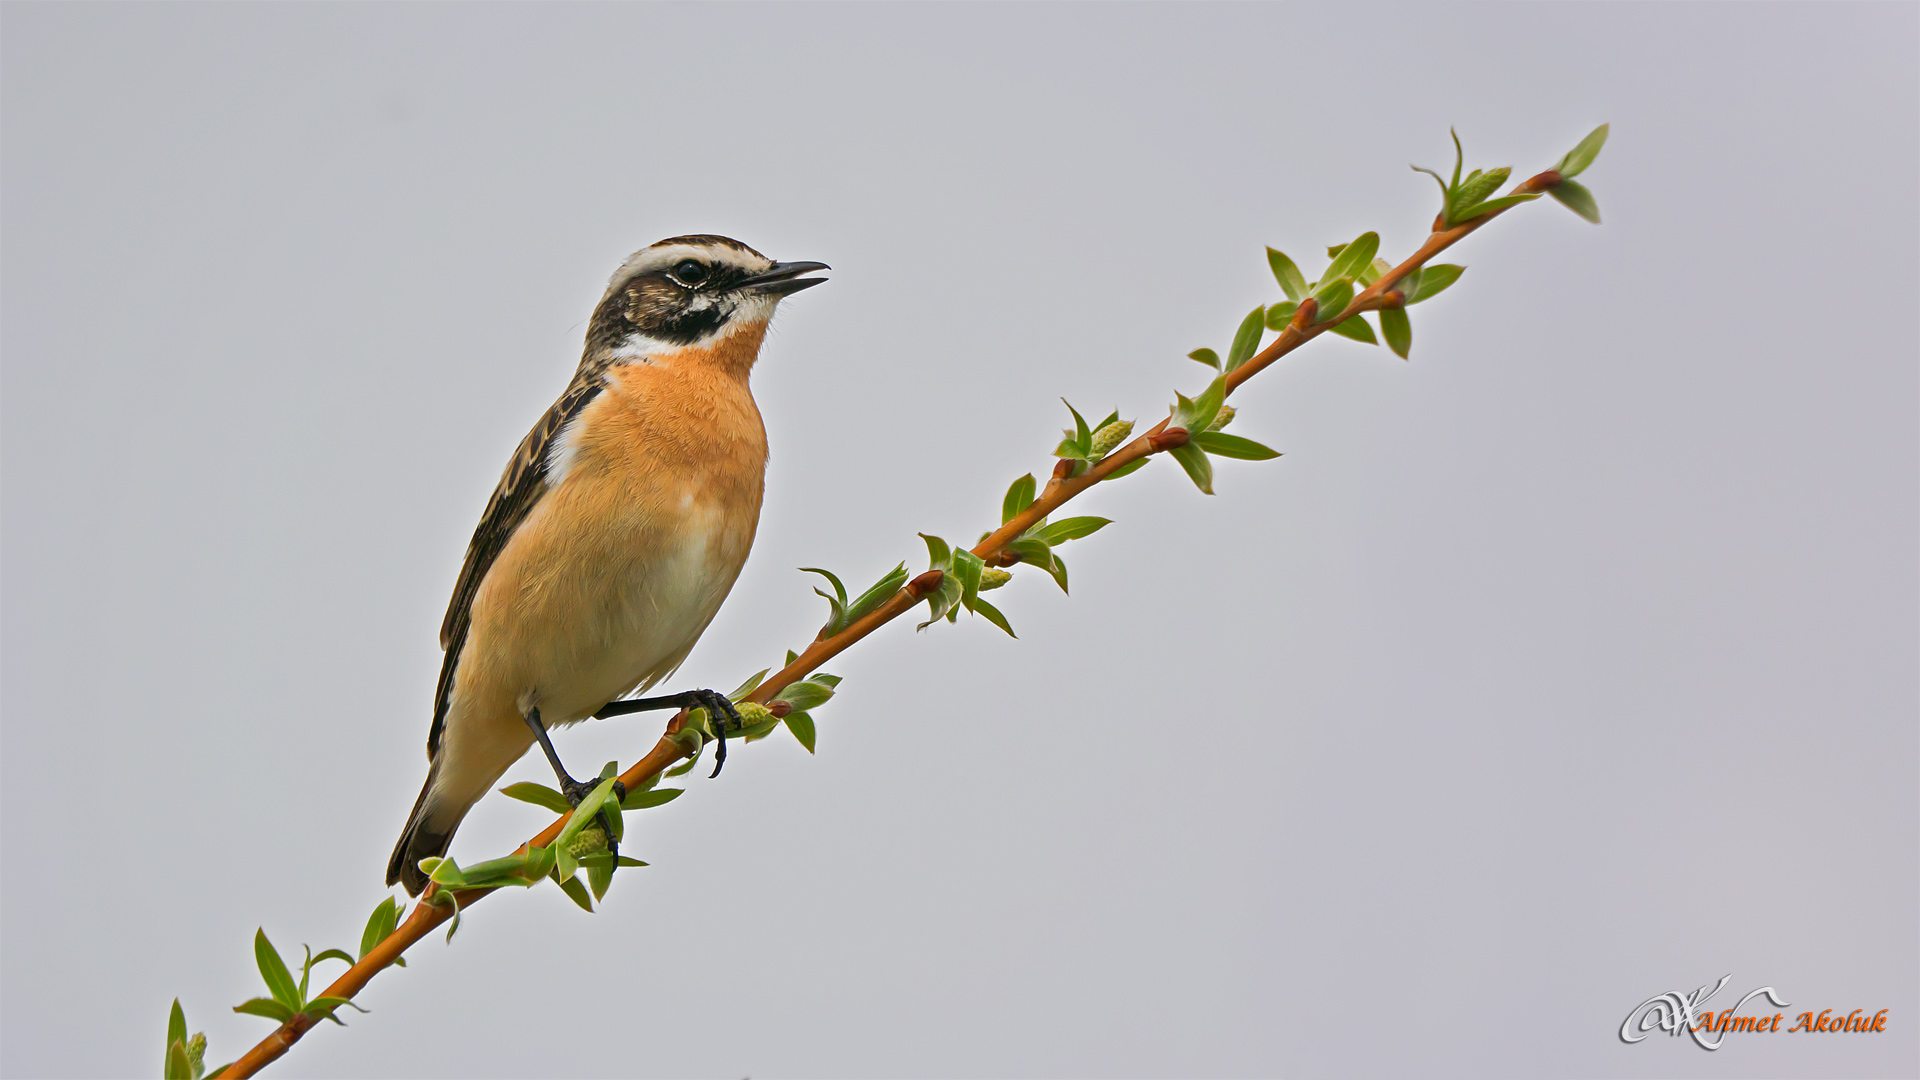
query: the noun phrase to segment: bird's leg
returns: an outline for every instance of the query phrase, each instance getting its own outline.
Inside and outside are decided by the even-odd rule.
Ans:
[[[531,729],[557,776],[562,793],[571,805],[577,807],[583,798],[594,790],[600,782],[599,778],[585,783],[574,780],[562,764],[552,744],[537,707],[531,707],[523,718]],[[608,839],[608,851],[617,857],[617,842],[614,838],[610,820],[603,810],[596,816]],[[624,800],[626,794],[625,785],[615,780],[614,793],[616,798]]]
[[[638,712],[671,709],[707,708],[712,719],[716,744],[716,766],[710,778],[718,776],[726,757],[726,731],[730,724],[735,730],[745,725],[734,705],[725,695],[710,689],[703,689],[656,697],[622,700],[609,703],[594,714],[598,719]]]

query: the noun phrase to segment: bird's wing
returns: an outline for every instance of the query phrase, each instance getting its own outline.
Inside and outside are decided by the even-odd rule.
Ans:
[[[433,719],[428,741],[429,759],[436,753],[446,717],[458,662],[470,623],[472,602],[485,576],[520,524],[548,490],[547,473],[551,448],[567,424],[604,388],[603,369],[583,367],[563,394],[525,437],[507,466],[474,533],[440,631],[440,641],[445,652],[435,694]]]

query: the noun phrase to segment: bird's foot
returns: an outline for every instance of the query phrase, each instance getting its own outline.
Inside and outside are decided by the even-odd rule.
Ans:
[[[605,779],[601,777],[596,777],[588,781],[576,781],[569,776],[561,782],[562,793],[571,806],[577,807],[583,799],[599,786]],[[616,799],[624,800],[627,793],[625,785],[616,780],[614,784],[613,793]]]
[[[738,730],[744,727],[744,722],[733,702],[723,694],[710,689],[692,691],[689,696],[695,699],[698,706],[707,708],[716,744],[716,758],[715,767],[709,778],[718,777],[726,759],[726,736],[729,729]]]
[[[570,804],[577,808],[583,799],[599,786],[603,779],[597,777],[590,781],[582,782],[569,777],[562,782],[562,792]],[[607,851],[618,860],[618,841],[614,834],[611,820],[604,809],[595,814],[595,820],[607,838]],[[617,801],[624,801],[627,791],[624,784],[615,779],[612,794]]]

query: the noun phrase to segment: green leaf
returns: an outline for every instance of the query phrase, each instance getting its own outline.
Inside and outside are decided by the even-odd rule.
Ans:
[[[1203,432],[1192,437],[1193,443],[1209,454],[1243,460],[1267,460],[1281,456],[1278,452],[1252,440],[1219,432]]]
[[[184,1016],[184,1012],[179,1000],[175,997],[170,1011],[166,1038],[169,1047],[176,1043],[181,1044],[183,1051],[189,1037]]]
[[[946,570],[951,566],[951,550],[946,542],[942,538],[921,533],[929,552],[929,569]]]
[[[1269,246],[1267,252],[1271,269],[1278,283],[1289,300],[1297,302],[1303,299],[1307,291],[1305,279],[1293,261],[1284,254]]]
[[[496,888],[508,886],[530,886],[546,875],[557,857],[553,847],[539,847],[490,860],[483,861],[464,868],[454,866],[451,859],[437,867],[432,879],[441,884],[461,888]],[[618,832],[618,820],[610,812],[608,817],[614,821]]]
[[[1431,298],[1443,291],[1456,281],[1464,273],[1465,267],[1452,264],[1434,264],[1423,267],[1418,281],[1411,291],[1405,292],[1404,305],[1409,306]]]
[[[765,737],[778,727],[779,723],[778,718],[770,718],[764,721],[744,725],[735,733],[735,737],[741,738],[747,741],[757,741]]]
[[[809,713],[801,710],[788,713],[783,719],[786,726],[803,747],[811,754],[815,752],[816,734],[816,727]]]
[[[1004,550],[1019,556],[1023,562],[1044,569],[1050,567],[1054,559],[1050,544],[1036,534],[1025,534],[1007,543]]]
[[[1555,168],[1563,177],[1569,179],[1580,174],[1593,162],[1604,145],[1608,137],[1610,125],[1603,123],[1587,135],[1574,149],[1564,156]],[[1597,217],[1588,219],[1597,221]]]
[[[329,948],[312,957],[310,964],[316,965],[323,960],[332,959],[338,959],[346,962],[351,966],[356,962],[356,958],[343,950]]]
[[[1182,467],[1200,490],[1206,494],[1212,495],[1212,468],[1204,450],[1194,441],[1168,451]]]
[[[1348,318],[1328,328],[1333,332],[1357,341],[1368,344],[1379,344],[1363,313]]]
[[[1149,463],[1152,457],[1142,457],[1115,469],[1106,476],[1109,481],[1127,475],[1144,467]]]
[[[567,813],[572,807],[559,791],[534,782],[519,782],[500,789],[500,793],[515,799],[542,807],[557,813]]]
[[[1542,193],[1532,192],[1509,195],[1479,203],[1465,208],[1458,213],[1453,220],[1456,225],[1517,204],[1539,198]]]
[[[597,863],[587,866],[587,876],[590,889],[596,902],[603,900],[605,894],[610,886],[614,869],[610,864]]]
[[[1466,211],[1480,203],[1498,189],[1510,174],[1511,169],[1503,167],[1484,173],[1476,170],[1463,182],[1456,185],[1449,199],[1448,224],[1457,224],[1479,215]]]
[[[1379,238],[1376,232],[1366,232],[1351,243],[1343,246],[1322,278],[1326,280],[1343,277],[1357,279],[1368,269],[1378,250]]]
[[[833,688],[812,680],[808,680],[795,683],[784,689],[776,700],[783,700],[792,705],[795,710],[802,711],[816,707],[831,699],[834,693]]]
[[[302,1003],[295,984],[289,970],[277,951],[268,940],[263,929],[256,929],[255,949],[257,965],[270,992],[275,1000],[297,1011]]]
[[[1289,301],[1269,306],[1266,311],[1266,320],[1268,328],[1277,331],[1283,331],[1291,321],[1298,307],[1297,303]]]
[[[1012,637],[1018,637],[1012,630],[1005,616],[993,605],[982,598],[976,597],[970,608],[975,614],[981,615]]]
[[[784,666],[791,666],[798,658],[798,654],[794,651],[790,649],[786,652]]]
[[[1323,324],[1339,317],[1353,299],[1354,292],[1352,280],[1347,278],[1335,278],[1323,282],[1315,289],[1314,298],[1318,303],[1319,307],[1314,320],[1315,324]]]
[[[169,1041],[163,1068],[164,1080],[195,1080],[190,1059],[184,1039]]]
[[[1558,201],[1583,218],[1595,224],[1600,224],[1601,218],[1597,203],[1592,194],[1586,187],[1572,180],[1564,180],[1548,192]]]
[[[1375,257],[1369,265],[1361,271],[1358,281],[1364,286],[1370,286],[1382,276],[1390,272],[1393,267],[1383,258]]]
[[[1446,180],[1433,170],[1415,165],[1410,165],[1411,170],[1428,175],[1434,179],[1442,192],[1442,209],[1444,214],[1449,190]]]
[[[840,579],[832,573],[823,568],[799,568],[801,572],[817,574],[826,578],[832,585],[834,592],[829,599],[833,600],[837,598],[839,606],[843,606],[847,598],[846,590]],[[822,593],[825,597],[828,594]]]
[[[1066,404],[1075,421],[1075,431],[1074,440],[1076,444],[1084,453],[1090,441],[1090,429],[1085,419],[1062,397],[1063,404]]]
[[[364,929],[360,947],[359,956],[364,957],[394,932],[397,925],[400,908],[400,904],[390,896],[383,899],[373,910]]]
[[[962,594],[963,586],[959,579],[951,572],[945,572],[938,586],[926,596],[930,611],[928,622],[918,624],[916,629],[921,630],[943,617],[948,617],[954,610]]]
[[[1110,519],[1088,516],[1064,519],[1050,524],[1034,532],[1034,536],[1052,547],[1065,542],[1091,535],[1111,522]]]
[[[843,678],[817,671],[810,676],[810,681],[822,684],[836,690]]]
[[[351,1007],[364,1014],[369,1011],[342,997],[322,997],[310,1002],[302,1013],[316,1020],[325,1019],[330,1020],[341,1026],[346,1025],[334,1015],[337,1009],[343,1006]]]
[[[1003,498],[1002,517],[1003,525],[1033,504],[1037,487],[1035,479],[1030,472],[1014,481]]]
[[[1237,330],[1227,357],[1224,370],[1233,371],[1243,364],[1257,352],[1265,324],[1265,307],[1261,306],[1254,309],[1245,317]]]
[[[620,855],[617,859],[617,866],[622,867],[646,867],[650,865],[647,862]]]
[[[977,596],[980,577],[983,566],[982,560],[968,549],[958,548],[953,551],[952,575],[958,579],[961,586],[960,603],[967,604]]]
[[[552,845],[564,854],[566,849],[583,829],[594,823],[595,816],[604,808],[613,824],[613,839],[619,840],[620,820],[617,813],[619,803],[612,796],[614,780],[602,780],[574,809],[568,822]]]
[[[436,894],[436,900],[444,896],[448,906],[453,910],[453,919],[447,919],[447,944],[453,944],[453,935],[461,926],[461,901],[450,892],[444,892],[444,894]]]
[[[1226,393],[1224,377],[1217,377],[1198,398],[1194,399],[1189,419],[1190,423],[1185,425],[1190,432],[1204,430],[1218,417]]]
[[[624,839],[624,820],[619,799],[609,785],[601,809],[610,828],[610,838],[616,844]],[[545,870],[543,866],[535,876],[544,875]],[[527,854],[531,856],[535,852],[547,849],[534,849]]]
[[[755,689],[764,679],[771,669],[763,669],[751,676],[732,692],[728,695],[728,699],[737,703],[742,700]]]
[[[1188,354],[1189,358],[1219,370],[1221,362],[1219,356],[1215,351],[1209,348],[1199,348]]]
[[[562,891],[583,910],[589,913],[594,913],[594,908],[584,885],[578,877],[569,877],[559,882]]]
[[[1068,593],[1068,573],[1064,561],[1058,554],[1054,553],[1050,564],[1043,568],[1052,578],[1064,593]]]
[[[848,609],[847,616],[849,625],[868,614],[891,598],[909,580],[903,561],[852,602]]]
[[[233,1012],[263,1017],[283,1023],[296,1015],[296,1010],[281,1002],[270,998],[255,998],[233,1008]]]
[[[1380,328],[1388,346],[1394,353],[1404,359],[1408,358],[1411,342],[1410,320],[1404,308],[1384,308],[1379,312]]]
[[[624,811],[636,811],[660,806],[672,801],[681,795],[685,789],[671,788],[656,788],[628,794],[621,804]]]
[[[1456,160],[1451,181],[1449,187],[1455,189],[1460,187],[1464,156],[1463,148],[1456,131],[1450,127],[1450,134],[1456,147]]]
[[[837,577],[828,571],[816,568],[799,568],[804,572],[819,574],[827,578],[834,588],[834,594],[829,594],[817,588],[813,590],[830,604],[830,615],[825,627],[826,633],[833,633],[843,628],[848,622],[845,602],[846,596],[844,587]]]
[[[672,778],[685,775],[693,769],[703,755],[705,750],[704,743],[696,752],[679,765],[667,770],[662,774],[662,778]]]

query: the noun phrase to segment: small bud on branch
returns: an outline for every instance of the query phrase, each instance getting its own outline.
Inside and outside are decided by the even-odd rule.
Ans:
[[[1148,437],[1148,444],[1151,451],[1157,453],[1187,445],[1190,440],[1189,432],[1185,428],[1170,427]]]
[[[907,585],[907,591],[916,600],[923,598],[938,589],[944,577],[943,571],[937,570],[930,570],[913,578]]]

